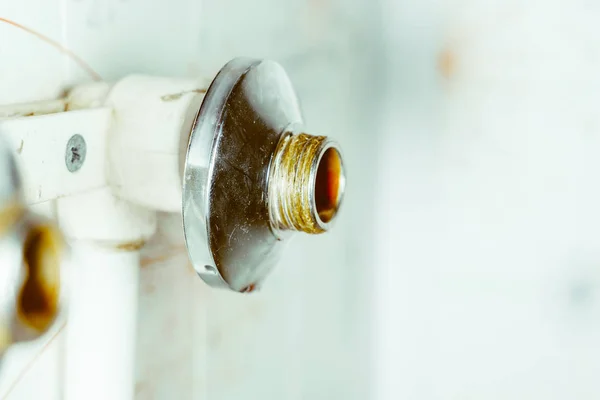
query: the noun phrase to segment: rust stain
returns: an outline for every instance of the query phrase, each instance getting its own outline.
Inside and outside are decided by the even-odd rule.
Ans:
[[[123,243],[116,245],[116,249],[124,251],[134,251],[138,250],[144,246],[145,242],[146,241],[142,239],[134,241]]]
[[[193,275],[197,275],[198,274],[194,267],[192,263],[188,261],[186,264],[187,270],[187,271]]]
[[[86,62],[69,49],[65,47],[59,43],[40,33],[34,30],[16,22],[6,18],[0,16],[0,22],[8,24],[24,31],[36,37],[55,48],[61,53],[66,55],[70,58],[76,63],[91,76],[93,80],[99,81],[103,80],[102,79],[99,74],[92,69]]]
[[[251,284],[241,290],[240,289],[240,293],[249,293],[253,292],[256,288],[256,284],[254,283],[252,284]]]
[[[46,331],[54,321],[59,309],[60,273],[60,261],[63,249],[63,243],[57,231],[49,226],[40,225],[32,228],[28,234],[23,247],[23,262],[26,268],[26,278],[20,293],[17,306],[18,316],[23,323],[40,332]]]
[[[159,256],[151,257],[143,257],[140,263],[141,267],[145,267],[155,263],[162,262],[181,254],[181,252],[185,250],[185,246],[179,246],[170,250]]]
[[[10,201],[4,208],[0,209],[0,236],[5,234],[8,230],[10,228],[21,218],[24,213],[23,207],[19,201],[15,198]]]
[[[179,93],[169,94],[161,96],[161,100],[165,102],[175,101],[176,100],[180,99],[183,95],[191,93],[195,93],[202,94],[206,93],[207,89],[192,89],[194,90],[184,91]]]
[[[438,55],[437,64],[438,70],[442,77],[448,80],[452,78],[456,73],[457,65],[457,61],[456,56],[452,50],[448,48],[444,48]]]

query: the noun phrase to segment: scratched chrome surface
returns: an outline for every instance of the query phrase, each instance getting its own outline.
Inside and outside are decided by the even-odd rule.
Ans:
[[[284,130],[291,124],[299,124],[302,120],[295,92],[283,68],[274,61],[238,58],[231,61],[223,68],[211,85],[205,97],[192,132],[187,153],[183,189],[183,221],[187,247],[190,258],[199,276],[212,286],[230,288],[235,291],[250,291],[258,288],[281,257],[283,242],[272,232],[269,211],[267,188],[269,168],[276,147]]]

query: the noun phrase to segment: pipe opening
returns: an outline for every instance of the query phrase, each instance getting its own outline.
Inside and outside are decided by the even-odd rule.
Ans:
[[[325,151],[320,160],[318,165],[314,191],[315,195],[315,202],[317,213],[323,223],[328,223],[334,218],[339,208],[340,203],[344,188],[344,173],[340,153],[334,148],[330,148]]]
[[[272,161],[270,169],[269,192],[269,197],[270,216],[273,226],[279,229],[302,231],[311,234],[318,234],[326,231],[330,228],[329,224],[337,214],[343,195],[345,183],[345,178],[342,157],[337,145],[324,136],[313,136],[305,133],[295,134],[288,133],[281,139]]]
[[[50,227],[46,226],[36,226],[29,231],[23,247],[23,261],[26,272],[26,277],[18,301],[19,316],[24,323],[41,332],[47,330],[57,315],[60,289],[60,267],[62,248],[62,243],[59,233]]]

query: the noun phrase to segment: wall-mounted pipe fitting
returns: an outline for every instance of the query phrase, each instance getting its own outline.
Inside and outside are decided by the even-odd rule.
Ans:
[[[197,273],[210,285],[229,288],[239,292],[248,292],[257,288],[281,256],[283,240],[290,231],[300,231],[312,234],[327,232],[338,212],[344,192],[345,177],[341,151],[337,144],[326,137],[306,134],[302,129],[302,118],[296,95],[288,76],[279,64],[269,61],[249,59],[235,59],[227,64],[214,79],[205,96],[191,133],[185,161],[183,184],[183,222],[188,253]]]
[[[190,259],[200,277],[211,285],[246,293],[257,288],[280,257],[284,240],[293,232],[316,234],[328,231],[338,212],[344,192],[345,176],[342,154],[338,145],[328,137],[308,135],[303,129],[301,112],[293,86],[282,67],[273,61],[239,58],[226,63],[209,86],[204,80],[166,78],[136,75],[127,77],[112,85],[99,83],[77,87],[68,96],[69,109],[109,107],[113,116],[107,139],[107,180],[113,195],[148,210],[181,211],[186,243]]]

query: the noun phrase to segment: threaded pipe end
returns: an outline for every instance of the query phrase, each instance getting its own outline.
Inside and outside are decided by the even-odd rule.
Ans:
[[[345,178],[341,152],[336,143],[323,136],[314,136],[303,133],[298,134],[286,133],[280,141],[271,162],[268,192],[269,206],[271,223],[276,229],[301,231],[311,234],[319,234],[328,230],[339,209],[344,192]]]

